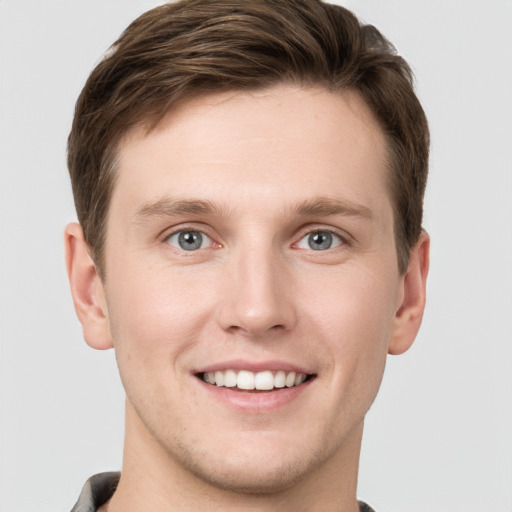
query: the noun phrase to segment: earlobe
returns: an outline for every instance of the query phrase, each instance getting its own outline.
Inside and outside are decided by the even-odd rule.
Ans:
[[[65,240],[66,264],[68,277],[76,313],[82,325],[84,338],[91,347],[101,350],[113,347],[108,317],[108,313],[103,284],[98,274],[94,263],[89,253],[87,244],[84,238],[81,226],[76,223],[71,223],[66,227],[64,236]]]
[[[411,252],[407,271],[403,277],[401,301],[397,308],[394,321],[392,337],[388,349],[389,354],[398,355],[408,350],[414,341],[421,325],[426,299],[426,283],[429,267],[429,259],[430,239],[427,233],[423,231],[417,243]]]

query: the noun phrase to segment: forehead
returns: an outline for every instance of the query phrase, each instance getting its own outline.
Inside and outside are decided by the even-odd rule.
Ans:
[[[112,197],[112,207],[118,204],[128,211],[165,196],[192,196],[196,199],[227,204],[236,209],[256,198],[283,205],[306,201],[315,196],[332,196],[373,208],[378,197],[386,195],[387,154],[385,138],[374,117],[356,92],[348,91],[332,93],[320,88],[305,88],[289,85],[280,86],[254,92],[229,92],[210,95],[190,101],[170,113],[150,132],[142,126],[131,130],[121,142],[118,153],[118,174]]]

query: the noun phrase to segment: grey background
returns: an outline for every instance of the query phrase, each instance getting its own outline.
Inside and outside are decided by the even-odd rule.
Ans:
[[[511,103],[512,85],[511,0],[468,1],[348,0],[342,3],[382,30],[412,64],[418,81],[418,92],[429,117],[433,136],[430,185],[427,193],[425,225],[432,237],[432,260],[427,311],[420,336],[408,354],[390,358],[381,392],[367,420],[361,463],[359,494],[381,512],[451,512],[512,511],[512,210]],[[62,230],[75,217],[65,163],[65,144],[75,100],[91,68],[130,20],[160,2],[145,0],[0,0],[0,511],[5,512],[65,512],[71,508],[85,479],[95,472],[120,468],[122,450],[123,396],[112,352],[96,352],[86,346],[73,310],[64,269]]]

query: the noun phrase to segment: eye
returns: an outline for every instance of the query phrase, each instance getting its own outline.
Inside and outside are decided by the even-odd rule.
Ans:
[[[325,251],[342,245],[344,242],[341,237],[329,231],[322,230],[318,230],[308,233],[307,235],[300,239],[296,246],[301,249],[310,249],[316,251]]]
[[[194,251],[211,246],[212,240],[207,235],[200,231],[190,230],[183,230],[172,234],[167,238],[167,242],[174,247],[186,251]]]

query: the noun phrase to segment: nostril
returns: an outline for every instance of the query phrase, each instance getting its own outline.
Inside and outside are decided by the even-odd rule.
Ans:
[[[259,335],[272,332],[281,332],[287,329],[285,325],[281,324],[276,324],[266,328],[258,326],[248,325],[244,326],[234,325],[229,326],[227,330],[233,334],[243,333],[247,333],[253,335]]]

